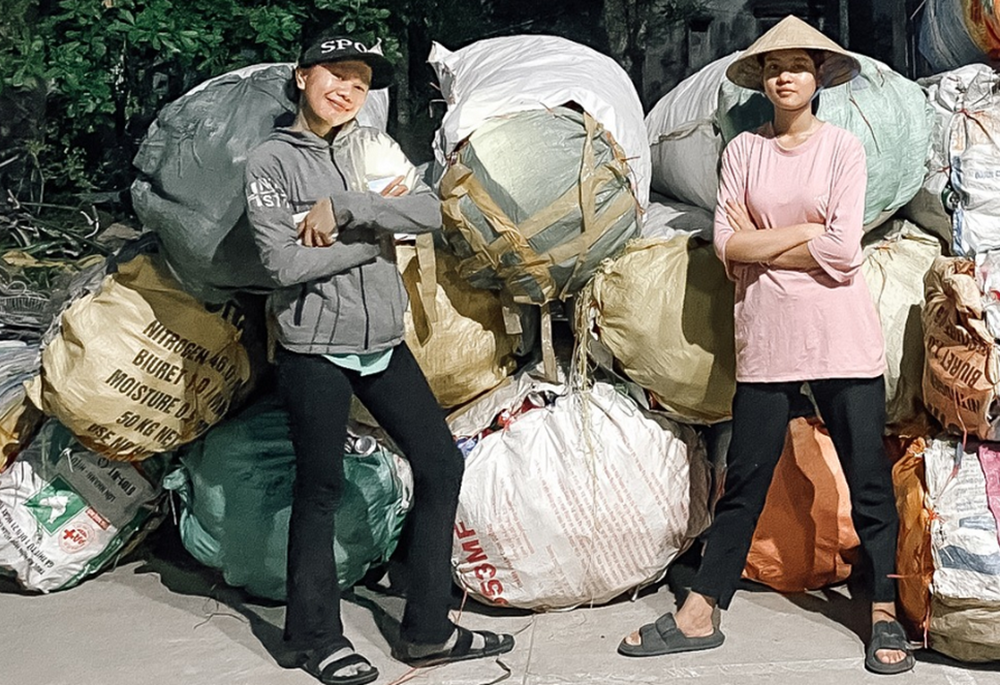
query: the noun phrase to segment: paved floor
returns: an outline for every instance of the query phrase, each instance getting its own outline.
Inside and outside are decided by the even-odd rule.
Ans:
[[[787,597],[755,586],[739,592],[722,625],[728,640],[722,648],[698,654],[630,660],[614,653],[621,636],[674,605],[670,591],[665,585],[645,591],[635,602],[623,599],[610,605],[555,613],[500,612],[469,602],[460,621],[465,625],[517,633],[518,647],[499,661],[470,662],[416,671],[390,659],[386,635],[391,635],[401,614],[402,600],[358,589],[343,607],[346,630],[357,646],[381,671],[380,684],[409,682],[415,685],[485,685],[504,681],[512,685],[581,685],[686,682],[696,685],[829,684],[878,683],[936,685],[1000,685],[1000,663],[987,667],[958,664],[932,652],[920,652],[915,673],[889,678],[871,675],[862,668],[863,616],[846,587]],[[168,529],[159,531],[159,543],[146,545],[144,558],[125,563],[70,590],[45,596],[21,595],[9,581],[0,581],[0,683],[6,685],[306,685],[316,682],[304,672],[279,666],[276,656],[284,607],[254,599],[223,585],[215,574],[200,567],[175,546]]]

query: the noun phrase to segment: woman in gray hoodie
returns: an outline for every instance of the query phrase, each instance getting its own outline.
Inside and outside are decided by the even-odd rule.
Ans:
[[[303,668],[326,684],[359,685],[376,680],[377,670],[343,636],[336,568],[333,552],[334,515],[343,485],[343,448],[353,393],[402,449],[414,472],[414,503],[403,536],[408,585],[407,604],[393,656],[412,665],[423,666],[501,654],[514,648],[513,636],[459,628],[449,620],[452,531],[464,465],[437,402],[403,339],[406,294],[395,263],[393,233],[423,233],[441,227],[440,203],[390,136],[354,121],[370,88],[385,88],[392,80],[392,66],[384,57],[352,37],[324,36],[305,44],[293,77],[300,101],[294,125],[276,131],[249,155],[246,173],[247,212],[263,264],[276,285],[267,305],[276,343],[279,389],[290,418],[297,467],[289,535],[285,642]]]

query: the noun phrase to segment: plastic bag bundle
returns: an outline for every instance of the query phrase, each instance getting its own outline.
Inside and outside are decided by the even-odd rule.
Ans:
[[[866,155],[868,178],[864,219],[867,229],[873,228],[910,200],[922,185],[925,173],[925,162],[929,155],[934,115],[921,88],[882,63],[853,52],[862,67],[860,75],[846,84],[820,92],[817,116],[852,133],[863,143]],[[773,108],[764,95],[723,80],[717,117],[724,139],[728,142],[741,132],[755,130],[771,119]]]
[[[932,648],[956,658],[967,661],[989,661],[1000,659],[1000,544],[997,519],[1000,506],[1000,444],[968,442],[963,449],[961,442],[950,440],[933,440],[923,454],[926,482],[925,506],[929,510],[931,547],[934,569],[931,584],[931,604],[929,628]]]
[[[82,447],[64,427],[50,420],[42,428],[31,444],[0,477],[0,568],[15,574],[20,584],[27,589],[45,592],[71,587],[128,551],[162,516],[161,484],[167,461],[164,455],[147,460],[140,465],[110,461]]]
[[[244,316],[234,304],[211,311],[180,288],[179,284],[150,256],[144,254],[120,266],[118,272],[105,277],[98,290],[79,297],[62,315],[58,332],[42,352],[42,373],[29,385],[28,394],[34,406],[59,419],[85,446],[112,459],[139,460],[158,452],[170,451],[204,433],[247,395],[252,383],[250,356],[242,340]]]
[[[468,411],[501,416],[495,430],[480,433],[468,456],[456,521],[452,563],[456,582],[478,600],[490,604],[543,610],[606,602],[625,591],[656,581],[679,552],[683,551],[708,524],[708,469],[704,448],[693,431],[657,415],[646,413],[608,384],[596,382],[589,393],[572,392],[558,397],[560,389],[546,384],[523,384],[511,401],[498,402],[489,394]],[[469,435],[452,422],[452,430],[463,436]]]
[[[648,199],[650,171],[650,153],[644,132],[642,104],[629,76],[613,59],[590,48],[560,37],[540,35],[519,35],[480,40],[453,53],[437,43],[433,44],[428,60],[435,71],[448,108],[434,142],[437,159],[444,168],[455,149],[489,119],[531,110],[547,110],[573,102],[594,118],[623,149],[634,194],[644,208]],[[524,161],[541,153],[528,145],[519,148]],[[549,182],[544,176],[534,180],[541,184]]]
[[[613,355],[616,369],[653,395],[658,403],[672,418],[693,423],[714,423],[729,418],[735,386],[735,360],[733,322],[734,291],[711,245],[693,246],[684,235],[668,239],[642,239],[631,242],[619,259],[605,263],[577,301],[596,338]]]
[[[183,546],[201,563],[221,570],[227,583],[262,597],[281,599],[285,598],[287,545],[296,459],[288,428],[288,418],[275,398],[265,398],[216,428],[181,453],[182,468],[170,473],[164,486],[177,492],[181,503],[180,529]],[[341,500],[336,513],[336,531],[333,545],[340,587],[348,587],[360,580],[370,567],[386,561],[394,550],[412,499],[412,480],[408,464],[369,434],[352,430],[351,444],[344,458],[345,481]]]
[[[757,524],[743,575],[782,592],[799,592],[840,582],[848,577],[860,543],[852,522],[849,489],[831,438],[817,421],[798,418],[790,422],[784,450],[768,492],[766,503]]]
[[[517,303],[538,304],[569,297],[583,287],[603,259],[613,256],[639,231],[638,205],[630,187],[624,153],[591,116],[566,107],[556,107],[550,110],[532,110],[488,120],[458,149],[440,184],[446,237],[460,260],[459,273],[476,287],[506,291]]]
[[[273,287],[260,262],[245,215],[244,170],[248,152],[265,140],[275,127],[291,125],[297,105],[286,92],[293,74],[293,64],[262,64],[231,72],[206,81],[162,109],[145,138],[133,162],[139,174],[131,189],[134,209],[145,226],[158,234],[172,271],[185,288],[207,301],[224,301],[235,289],[259,289]],[[387,90],[372,91],[358,115],[358,123],[385,129],[388,107]]]
[[[432,285],[436,311],[431,318],[425,309],[420,295],[425,285],[423,279],[432,277],[421,272],[418,256],[420,247],[402,244],[396,247],[398,265],[410,299],[410,306],[405,314],[406,342],[416,359],[439,403],[444,407],[457,406],[495,387],[513,371],[515,364],[513,353],[519,341],[518,336],[506,333],[502,302],[496,294],[471,287],[466,281],[458,276],[456,259],[445,251],[435,254],[436,274]]]
[[[712,62],[684,80],[660,99],[646,117],[645,122],[652,158],[652,188],[656,191],[690,204],[714,211],[718,187],[719,163],[724,144],[715,120],[719,104],[720,89],[725,78],[725,71],[740,53],[736,52]]]
[[[881,239],[866,246],[862,272],[880,320],[884,337],[887,367],[885,372],[887,424],[896,430],[911,434],[906,428],[914,426],[923,411],[922,382],[924,360],[923,329],[920,313],[924,303],[924,277],[941,253],[941,243],[911,223],[893,220],[884,234],[880,230]]]
[[[1000,9],[993,0],[927,0],[923,5],[924,9],[920,24],[918,38],[918,49],[934,71],[944,71],[977,62],[983,62],[1000,57]]]
[[[24,383],[37,373],[40,363],[38,346],[18,341],[0,341],[0,473],[4,470],[7,463],[17,455],[26,445],[31,436],[40,425],[43,417],[27,400]]]

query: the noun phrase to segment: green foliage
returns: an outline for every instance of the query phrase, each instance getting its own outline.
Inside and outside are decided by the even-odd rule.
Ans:
[[[399,46],[387,36],[392,0],[114,0],[63,0],[41,4],[36,0],[4,0],[11,8],[0,27],[0,100],[14,102],[40,90],[44,91],[45,125],[4,128],[0,146],[0,161],[15,155],[21,159],[21,178],[13,180],[18,187],[30,186],[34,200],[44,192],[127,188],[132,176],[130,161],[144,132],[161,107],[201,81],[233,69],[261,62],[294,61],[304,26],[334,26],[370,41],[382,36],[385,53],[397,57]]]

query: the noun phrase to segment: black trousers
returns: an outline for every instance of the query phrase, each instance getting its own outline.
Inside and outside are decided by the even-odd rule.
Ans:
[[[801,382],[783,383],[738,383],[733,403],[732,439],[728,450],[724,492],[716,506],[715,517],[707,534],[704,555],[692,590],[716,600],[720,608],[727,609],[740,579],[777,462],[782,454],[789,418],[801,414]],[[884,380],[880,376],[873,379],[829,379],[809,382],[810,387],[843,467],[850,491],[853,521],[873,576],[872,600],[876,602],[895,601],[895,563],[898,523],[890,466],[882,441],[885,418]]]
[[[335,559],[333,554],[334,514],[341,496],[344,475],[343,452],[351,397],[354,393],[403,451],[412,468],[415,483],[414,506],[408,516],[402,539],[410,544],[405,559],[409,591],[401,628],[401,638],[414,643],[444,643],[454,630],[448,615],[451,596],[451,557],[453,526],[465,463],[444,420],[444,415],[406,343],[394,349],[388,369],[366,376],[342,368],[317,355],[303,355],[280,350],[277,358],[280,395],[290,417],[297,467],[289,534],[285,644],[290,650],[329,652],[351,644],[343,635]]]

